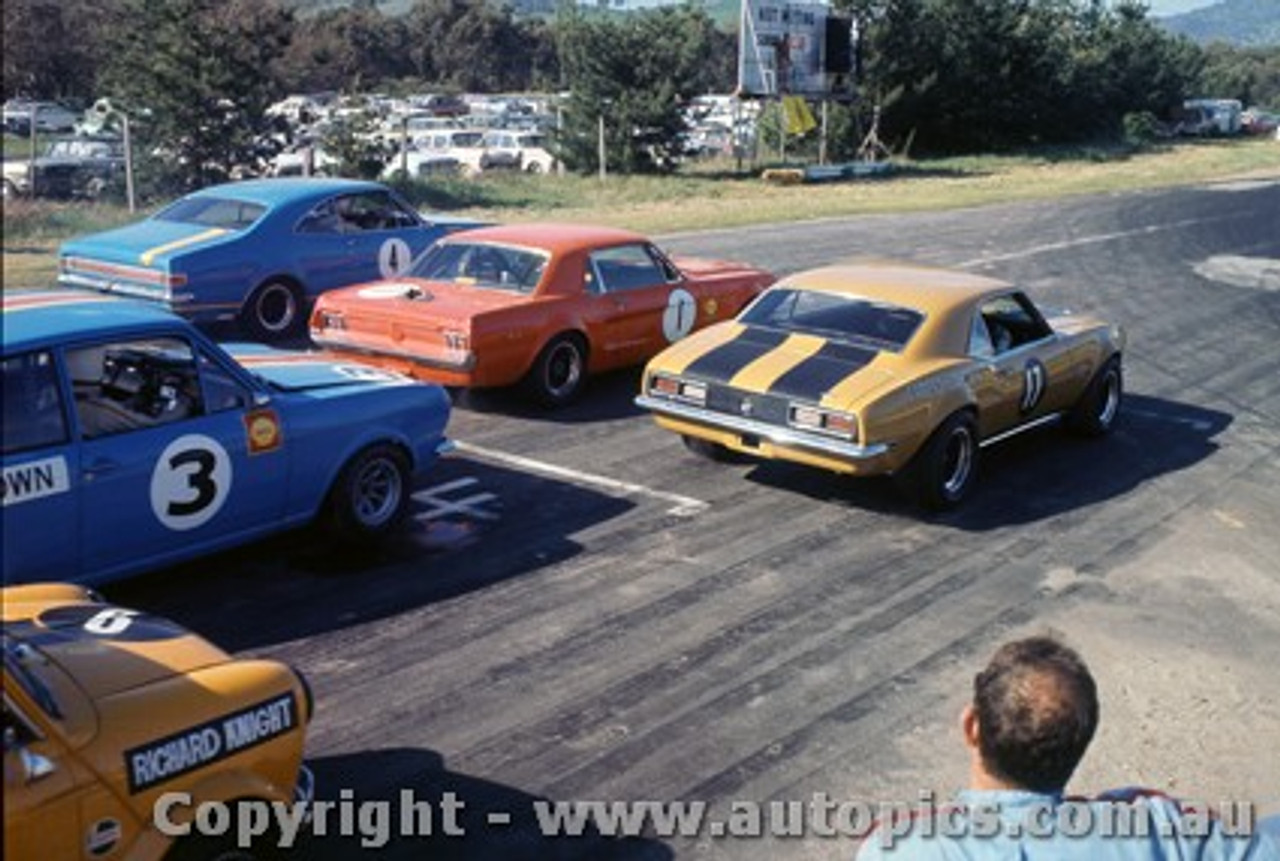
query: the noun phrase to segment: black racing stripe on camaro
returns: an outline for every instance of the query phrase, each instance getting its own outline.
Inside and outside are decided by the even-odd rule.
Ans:
[[[700,379],[717,382],[727,382],[745,366],[776,348],[788,338],[787,333],[766,329],[746,328],[734,339],[710,351],[694,361],[685,370],[685,374]]]
[[[826,392],[853,373],[869,364],[878,355],[876,350],[841,343],[827,342],[815,353],[779,377],[768,389],[770,394],[817,402]]]

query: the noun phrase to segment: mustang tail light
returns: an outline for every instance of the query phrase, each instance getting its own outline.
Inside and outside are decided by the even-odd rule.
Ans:
[[[341,312],[325,310],[317,310],[314,315],[311,328],[319,330],[329,329],[340,330],[346,330],[346,324],[345,318]]]
[[[792,404],[789,411],[789,423],[796,428],[837,437],[846,440],[856,441],[858,435],[856,415],[809,405]]]
[[[705,383],[681,379],[676,377],[655,374],[650,378],[649,389],[651,394],[693,404],[699,406],[704,406],[707,399],[707,387]]]
[[[447,329],[442,332],[442,338],[445,346],[448,350],[460,352],[465,352],[469,350],[469,333],[461,330],[453,330]]]

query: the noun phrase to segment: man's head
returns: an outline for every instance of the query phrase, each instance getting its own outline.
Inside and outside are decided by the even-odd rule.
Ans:
[[[1095,684],[1085,664],[1075,652],[1050,637],[1032,637],[1003,645],[975,678],[973,703],[964,710],[963,725],[966,740],[975,753],[975,781],[987,785],[1013,786],[1041,792],[1061,792],[1082,757],[1097,727],[1099,711]]]

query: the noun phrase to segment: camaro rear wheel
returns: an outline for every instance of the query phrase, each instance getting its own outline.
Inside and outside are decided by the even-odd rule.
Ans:
[[[380,538],[395,529],[403,520],[408,510],[411,487],[411,477],[407,458],[397,447],[385,443],[371,446],[358,453],[344,466],[331,492],[329,500],[329,520],[340,543],[361,544]]]
[[[548,407],[558,407],[566,405],[577,397],[585,383],[586,371],[586,353],[585,346],[580,336],[566,333],[556,336],[540,352],[524,381],[525,390],[537,402]]]
[[[960,503],[970,490],[976,476],[978,445],[976,426],[973,417],[966,411],[951,416],[934,432],[916,456],[908,470],[908,483],[913,487],[916,498],[923,507],[935,511],[949,509]]]
[[[1110,432],[1118,415],[1123,398],[1123,389],[1121,363],[1118,355],[1105,363],[1092,380],[1070,414],[1069,425],[1076,432],[1086,436],[1101,436]]]
[[[242,324],[251,336],[261,341],[277,341],[294,336],[300,331],[302,322],[302,301],[299,290],[293,285],[284,280],[271,280],[259,286],[251,295],[241,312]]]

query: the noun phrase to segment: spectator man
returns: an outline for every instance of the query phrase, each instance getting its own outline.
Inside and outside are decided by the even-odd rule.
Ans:
[[[975,678],[973,700],[962,712],[961,729],[970,754],[970,785],[951,806],[881,821],[859,849],[857,860],[906,859],[1068,861],[1159,861],[1188,858],[1216,861],[1280,861],[1280,836],[1273,833],[1242,834],[1206,809],[1185,806],[1157,792],[1132,789],[1104,794],[1095,799],[1064,798],[1063,789],[1086,751],[1099,722],[1097,690],[1087,666],[1075,652],[1052,638],[1039,636],[1004,644]]]

